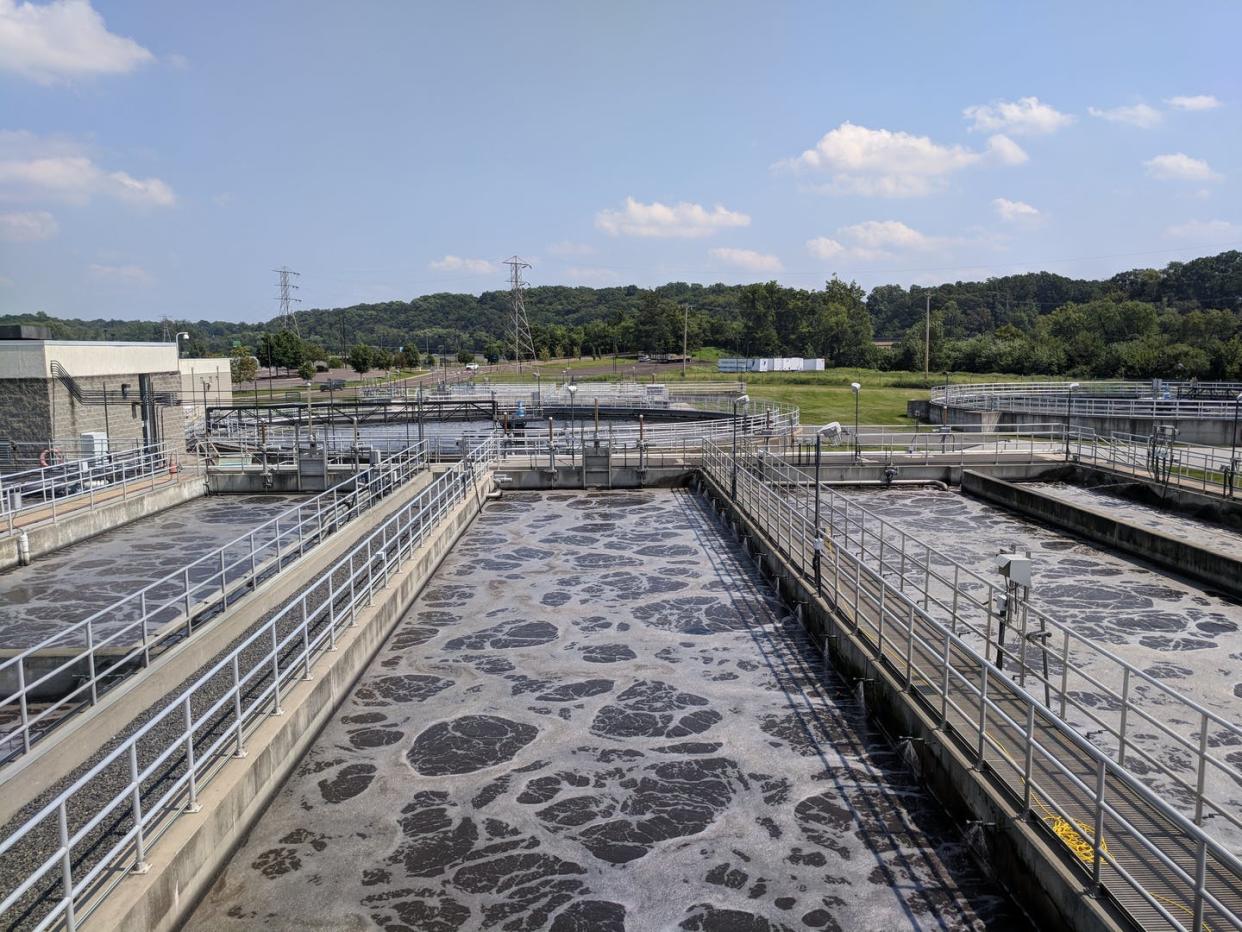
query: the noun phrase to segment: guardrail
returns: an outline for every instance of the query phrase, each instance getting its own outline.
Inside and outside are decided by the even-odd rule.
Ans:
[[[1019,686],[1031,682],[1045,693],[1046,705],[1081,733],[1091,732],[1093,744],[1120,766],[1137,768],[1156,791],[1178,800],[1178,806],[1199,824],[1212,819],[1218,831],[1230,826],[1242,841],[1242,770],[1227,760],[1228,749],[1242,746],[1242,728],[1097,644],[1033,604],[1023,604],[1020,623],[1009,630],[1009,645],[996,606],[1005,589],[831,488],[821,490],[820,522],[834,554],[846,552],[895,582],[899,591],[915,593],[922,612],[990,657],[1016,665]],[[804,471],[772,454],[747,452],[739,457],[740,469],[785,492],[788,506],[813,517],[814,484]],[[1168,764],[1181,758],[1189,763],[1179,771]]]
[[[244,757],[246,737],[271,715],[278,715],[291,681],[309,678],[318,659],[335,648],[340,633],[356,624],[356,617],[457,503],[471,495],[478,469],[491,466],[496,446],[489,440],[439,477],[248,635],[139,727],[16,828],[0,845],[0,876],[23,877],[0,901],[0,914],[8,925],[44,929],[58,924],[74,931],[130,872],[143,872],[160,837],[184,814],[198,811],[198,795],[232,757]]]
[[[866,522],[846,541],[852,525],[844,511],[830,510],[830,567],[816,560],[816,532],[806,502],[789,496],[789,490],[807,487],[805,475],[786,464],[772,464],[752,452],[733,459],[725,448],[709,443],[704,450],[703,471],[725,490],[736,480],[735,505],[758,525],[796,570],[837,607],[841,625],[933,718],[970,758],[998,779],[1025,816],[1044,826],[1069,847],[1092,889],[1103,890],[1145,927],[1161,920],[1180,930],[1242,926],[1238,895],[1242,887],[1242,865],[1234,854],[1127,769],[1124,743],[1119,760],[1090,741],[1053,709],[1070,701],[1070,688],[1055,676],[1041,677],[1021,660],[1017,676],[992,661],[996,624],[980,643],[972,614],[993,618],[985,601],[967,597],[970,613],[960,603],[970,590],[961,577],[953,579],[954,602],[948,625],[932,613],[931,606],[944,610],[930,584],[932,551],[927,547],[922,588],[909,578],[910,539],[876,558],[885,536],[874,537],[871,550],[859,544]],[[1208,760],[1209,725],[1219,721],[1204,709],[1192,742],[1201,775]],[[1057,694],[1042,701],[1023,684],[1027,676]],[[1171,734],[1163,724],[1144,714],[1144,721]],[[974,579],[990,599],[990,584]]]
[[[1069,382],[969,383],[935,387],[930,392],[931,404],[983,411],[1010,411],[1071,417],[1118,417],[1148,419],[1232,419],[1237,409],[1237,396],[1242,393],[1242,382],[1154,382],[1121,381],[1084,381],[1071,391]]]
[[[153,488],[157,481],[184,471],[191,474],[201,473],[201,468],[194,458],[186,457],[185,463],[163,443],[73,460],[62,460],[25,471],[0,475],[0,535],[14,534],[19,529],[58,521],[63,515],[95,507],[98,499],[115,500],[114,490],[119,489],[123,500],[129,497],[131,486],[145,484]]]
[[[734,407],[732,398],[698,398],[691,402],[695,410],[720,413],[720,418],[686,421],[619,424],[601,421],[599,440],[609,442],[614,449],[635,448],[641,441],[649,446],[679,447],[713,437],[730,438],[734,429]],[[385,450],[419,436],[419,422],[410,420],[401,424],[370,424],[354,427],[316,422],[315,429],[318,444],[329,443],[333,449],[349,450],[373,446]],[[307,442],[307,428],[254,423],[240,424],[232,420],[212,430],[211,440],[234,444],[247,451],[282,451]],[[535,445],[547,442],[547,424],[532,417],[523,431],[504,434],[502,424],[494,421],[489,429],[456,431],[446,435],[429,420],[422,423],[422,436],[432,454],[454,455],[460,451],[459,441],[480,442],[491,434],[511,444],[525,436]],[[737,407],[739,435],[790,436],[799,428],[799,409],[793,405],[753,398],[749,404]],[[573,418],[560,418],[553,429],[553,444],[567,453],[595,441],[593,404],[583,404],[580,397],[572,407],[566,394],[564,405],[573,411]],[[666,405],[651,405],[664,411]]]
[[[426,466],[426,451],[416,445],[331,487],[192,562],[0,661],[0,716],[15,725],[0,740],[0,764],[26,753],[72,710],[97,703],[100,696],[119,683],[133,666],[148,667],[153,655],[193,635],[206,619],[223,610],[314,548],[344,524],[362,514]],[[76,683],[66,690],[61,685],[68,679]]]
[[[1150,436],[1114,432],[1105,437],[1089,431],[1075,431],[1076,436],[1072,443],[1072,450],[1078,461],[1137,476],[1144,476],[1159,482],[1166,482],[1176,477],[1174,485],[1184,488],[1198,487],[1202,492],[1233,497],[1241,461],[1232,461],[1217,448],[1162,442],[1154,446]]]

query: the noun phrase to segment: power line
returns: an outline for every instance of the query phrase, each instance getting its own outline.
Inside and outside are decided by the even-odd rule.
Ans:
[[[299,286],[292,282],[292,277],[300,277],[300,273],[284,267],[274,270],[278,274],[279,302],[279,311],[278,318],[280,327],[300,336],[296,315],[292,305],[296,303],[301,303],[301,299],[292,296],[291,292],[299,290]]]
[[[512,311],[511,333],[514,350],[514,357],[520,373],[524,356],[535,361],[535,352],[524,302],[524,295],[527,285],[522,276],[522,270],[532,266],[515,255],[503,262],[511,268],[509,278],[511,295]]]

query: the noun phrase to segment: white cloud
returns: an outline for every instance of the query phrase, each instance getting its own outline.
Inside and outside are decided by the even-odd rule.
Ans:
[[[811,255],[821,259],[830,259],[845,252],[846,248],[840,241],[824,236],[811,239],[806,242],[807,250]]]
[[[924,252],[946,246],[950,240],[927,235],[896,220],[878,221],[872,220],[840,228],[836,231],[835,238],[819,237],[806,241],[809,254],[821,259],[837,258],[870,260],[889,258],[900,252]]]
[[[135,265],[111,265],[94,263],[88,266],[88,273],[97,280],[134,285],[151,285],[155,279],[144,269]]]
[[[578,282],[590,284],[603,285],[613,284],[619,281],[619,275],[611,269],[599,267],[570,267],[565,270],[565,274],[568,279]]]
[[[1206,221],[1192,220],[1184,223],[1171,226],[1166,229],[1166,235],[1177,238],[1198,240],[1205,242],[1218,242],[1233,239],[1242,239],[1242,225],[1224,220],[1214,220]]]
[[[750,271],[777,272],[784,268],[778,256],[758,252],[754,250],[737,248],[722,247],[710,249],[711,256],[733,266]]]
[[[1214,172],[1206,161],[1194,158],[1180,152],[1157,156],[1143,163],[1151,177],[1161,180],[1218,181],[1221,176]]]
[[[1167,103],[1173,108],[1186,111],[1201,111],[1214,109],[1223,105],[1221,101],[1212,95],[1193,95],[1191,96],[1175,96],[1167,99]]]
[[[177,198],[168,184],[159,178],[138,179],[123,171],[102,169],[73,141],[60,138],[42,138],[25,131],[0,131],[0,198],[26,200],[48,197],[75,204],[86,204],[95,196],[104,196],[141,206],[173,206]]]
[[[628,196],[622,210],[605,209],[596,214],[595,223],[597,228],[612,235],[669,238],[698,238],[711,235],[721,230],[748,226],[751,218],[746,214],[729,210],[718,203],[711,211],[696,203],[680,202],[674,205],[667,205],[657,202],[644,204]]]
[[[0,240],[11,242],[33,242],[49,239],[57,233],[59,228],[54,216],[46,211],[20,212],[0,213]]]
[[[830,175],[832,180],[818,189],[826,193],[892,197],[923,196],[943,187],[949,175],[990,158],[1005,164],[1017,164],[1026,160],[1026,155],[1012,140],[998,135],[989,140],[987,152],[981,152],[958,145],[942,145],[925,136],[917,136],[904,132],[869,128],[846,122],[824,135],[813,148],[792,159],[783,160],[773,167]]]
[[[996,134],[988,138],[988,152],[995,160],[1006,165],[1016,165],[1025,163],[1029,158],[1028,154],[1015,142],[1007,136],[1000,134]]]
[[[971,129],[975,131],[1006,131],[1018,135],[1042,135],[1051,133],[1072,123],[1074,118],[1031,96],[1014,101],[998,101],[988,105],[977,105],[965,108],[962,115],[973,122]]]
[[[596,251],[595,248],[589,244],[579,243],[566,240],[552,244],[548,247],[548,251],[554,255],[564,257],[593,255]]]
[[[478,258],[465,258],[452,255],[446,255],[441,258],[430,262],[429,267],[434,270],[443,271],[463,271],[474,274],[496,274],[497,266],[489,260]]]
[[[1129,106],[1121,106],[1105,109],[1093,107],[1089,107],[1088,111],[1092,116],[1113,122],[1123,123],[1141,128],[1153,128],[1159,125],[1163,120],[1163,114],[1158,110],[1144,103]]]
[[[1040,218],[1040,211],[1031,205],[1021,201],[1013,201],[999,196],[992,201],[992,205],[999,217],[1003,220],[1011,222],[1032,221]]]
[[[42,84],[49,84],[98,75],[125,73],[155,59],[154,55],[133,40],[109,32],[101,15],[91,7],[89,0],[56,0],[45,4],[0,0],[0,68]]]

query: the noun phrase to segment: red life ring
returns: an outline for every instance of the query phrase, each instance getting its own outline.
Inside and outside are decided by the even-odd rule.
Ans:
[[[169,474],[175,474],[179,472],[179,457],[175,454],[171,454],[169,457]]]
[[[39,460],[41,466],[45,468],[55,463],[64,462],[64,457],[63,452],[58,448],[49,448],[42,451]]]

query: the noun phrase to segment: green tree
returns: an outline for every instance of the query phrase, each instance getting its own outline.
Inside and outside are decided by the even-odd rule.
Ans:
[[[359,343],[351,348],[348,355],[348,363],[353,370],[360,375],[365,375],[373,366],[373,349],[365,344]]]
[[[474,362],[475,354],[471,351],[463,349],[456,354],[456,358],[459,363],[463,365]]]
[[[256,380],[258,369],[258,361],[251,353],[249,347],[238,345],[232,351],[230,357],[230,365],[233,384],[240,384]]]
[[[298,376],[304,381],[308,382],[313,379],[315,372],[315,368],[313,363],[309,361],[304,361],[297,367]]]

